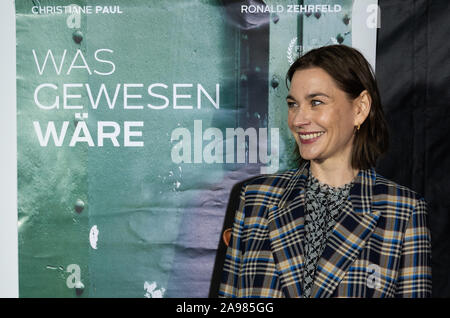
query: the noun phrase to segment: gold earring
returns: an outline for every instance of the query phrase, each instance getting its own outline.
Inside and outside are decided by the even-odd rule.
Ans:
[[[360,129],[360,124],[359,124],[356,126],[356,130],[359,131]]]

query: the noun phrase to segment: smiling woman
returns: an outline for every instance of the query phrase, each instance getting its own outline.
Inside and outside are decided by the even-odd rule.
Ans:
[[[334,45],[313,50],[296,61],[288,70],[286,79],[291,83],[290,92],[287,99],[289,109],[293,100],[291,94],[307,94],[308,101],[321,108],[327,108],[316,112],[321,114],[321,121],[325,120],[334,121],[332,132],[339,128],[344,135],[341,141],[347,141],[345,149],[338,146],[342,151],[351,149],[351,168],[356,169],[366,169],[375,166],[377,158],[388,149],[388,135],[387,126],[381,103],[378,89],[371,66],[357,50],[341,45]],[[291,130],[295,124],[299,125],[298,121],[294,122],[295,118],[290,110],[288,123]],[[300,152],[300,162],[308,161]],[[301,125],[296,128],[298,132],[308,126]],[[305,89],[311,90],[311,92],[305,93]],[[298,150],[302,151],[301,143]],[[350,135],[349,130],[354,130]],[[320,92],[315,94],[314,90]]]
[[[257,177],[244,184],[231,235],[226,237],[228,247],[219,295],[225,297],[428,297],[431,293],[431,241],[426,221],[427,213],[425,200],[412,190],[388,180],[377,173],[374,168],[378,157],[387,150],[388,140],[387,127],[380,101],[377,85],[370,65],[358,51],[343,45],[333,45],[312,50],[293,63],[286,76],[291,86],[287,98],[288,125],[297,143],[300,160],[298,168],[281,173]]]
[[[366,118],[370,109],[370,102],[367,91],[363,91],[357,101],[354,102],[347,97],[346,93],[339,89],[330,75],[320,68],[314,66],[313,68],[296,71],[291,81],[290,93],[287,99],[289,108],[288,119],[288,125],[297,142],[301,157],[305,160],[313,160],[313,167],[328,167],[347,163],[350,174],[345,179],[339,178],[344,184],[352,180],[357,171],[358,167],[351,168],[351,163],[347,159],[351,154],[355,132],[354,127],[358,127]],[[334,180],[329,180],[330,185],[341,186]]]

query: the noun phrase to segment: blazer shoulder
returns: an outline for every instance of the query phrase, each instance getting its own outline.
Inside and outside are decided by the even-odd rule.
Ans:
[[[375,183],[373,193],[375,202],[381,201],[396,205],[403,204],[410,205],[413,207],[417,206],[421,201],[425,202],[423,197],[417,192],[408,187],[399,184],[393,181],[386,178],[380,174],[376,173]]]
[[[280,173],[257,176],[244,182],[241,189],[241,199],[245,199],[247,204],[262,204],[262,203],[270,205],[277,204],[282,196],[288,185],[299,169],[292,169]]]
[[[265,187],[285,187],[297,171],[299,169],[293,169],[285,171],[279,173],[263,175],[257,176],[248,180],[243,184],[243,188],[254,189],[262,186]]]

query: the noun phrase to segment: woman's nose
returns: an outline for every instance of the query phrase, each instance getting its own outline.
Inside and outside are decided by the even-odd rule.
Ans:
[[[298,108],[294,115],[293,124],[297,127],[298,127],[309,124],[311,120],[310,119],[310,112],[304,108],[300,108],[302,107]]]

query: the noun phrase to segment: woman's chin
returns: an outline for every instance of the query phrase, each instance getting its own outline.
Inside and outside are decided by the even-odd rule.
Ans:
[[[300,153],[301,158],[308,161],[312,159],[308,156],[301,154]]]
[[[312,160],[317,159],[318,155],[313,153],[305,152],[301,152],[300,150],[300,156],[305,160]]]

